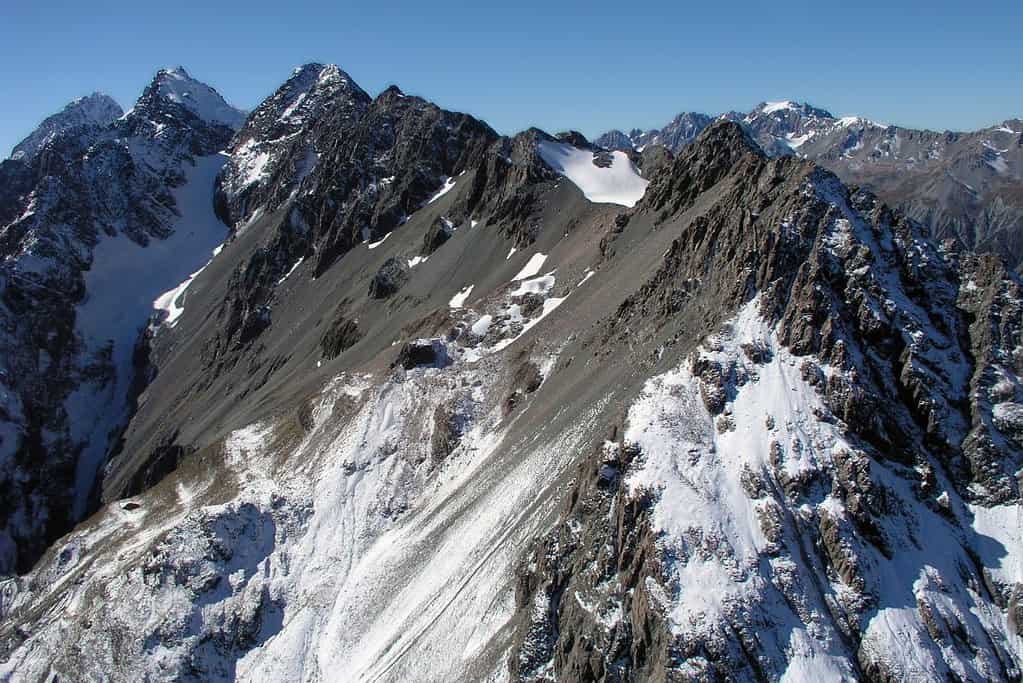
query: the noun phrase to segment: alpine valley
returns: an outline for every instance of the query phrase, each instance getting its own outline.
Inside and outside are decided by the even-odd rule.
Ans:
[[[1015,119],[971,133],[914,131],[785,101],[716,116],[685,112],[661,130],[606,133],[591,144],[580,133],[499,135],[484,122],[390,87],[373,97],[336,65],[306,64],[250,113],[241,112],[182,68],[160,70],[127,113],[102,93],[79,99],[44,121],[0,167],[0,681],[1020,681],[1023,675],[1023,280],[1023,121]]]

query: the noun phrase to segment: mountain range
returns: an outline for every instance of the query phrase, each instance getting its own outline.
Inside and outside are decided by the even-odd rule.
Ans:
[[[835,117],[827,111],[802,103],[787,101],[762,103],[748,113],[730,112],[714,117],[696,113],[682,113],[661,130],[611,131],[595,139],[596,144],[613,149],[641,150],[650,145],[660,145],[676,154],[717,118],[740,123],[768,155],[792,155],[814,161],[838,175],[847,184],[867,188],[902,213],[928,226],[936,239],[955,239],[968,249],[1000,254],[1017,270],[1023,262],[1023,195],[1019,194],[1023,176],[1023,119],[1013,119],[973,132],[934,132],[881,124],[861,117]]]
[[[182,68],[160,70],[127,113],[103,94],[76,100],[41,124],[0,166],[0,485],[0,678],[7,680],[569,681],[1018,680],[1023,676],[1023,542],[1020,489],[1023,466],[1023,221],[1023,120],[969,133],[913,132],[790,102],[764,103],[747,114],[682,114],[660,131],[609,132],[591,143],[577,132],[499,134],[484,122],[390,87],[373,97],[336,65],[306,64],[251,112],[241,112]]]

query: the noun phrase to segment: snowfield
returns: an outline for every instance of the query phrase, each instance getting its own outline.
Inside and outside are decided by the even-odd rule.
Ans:
[[[578,148],[570,144],[543,140],[538,143],[538,152],[541,157],[552,169],[566,177],[580,189],[588,200],[597,203],[610,203],[630,207],[634,206],[643,196],[650,181],[643,178],[626,153],[619,151],[611,152],[612,164],[605,168],[594,164],[594,156],[592,151]]]

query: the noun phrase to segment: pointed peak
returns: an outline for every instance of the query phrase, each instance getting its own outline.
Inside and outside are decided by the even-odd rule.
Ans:
[[[327,82],[351,81],[350,76],[335,64],[327,64],[320,69],[318,81],[322,83]]]
[[[635,128],[632,133],[628,134],[618,129],[612,129],[599,136],[594,140],[594,144],[605,149],[614,150],[622,150],[627,151],[634,149],[633,139],[639,136],[642,132]]]
[[[181,106],[205,122],[216,125],[224,125],[236,129],[240,127],[246,116],[245,112],[230,105],[224,99],[214,88],[193,78],[182,66],[159,69],[136,104],[134,110],[162,109],[162,103]]]
[[[324,65],[320,63],[310,62],[311,63],[306,63],[294,68],[292,72],[292,78],[301,77],[318,76],[320,72],[324,69]]]
[[[692,146],[697,154],[705,150],[714,150],[727,149],[731,152],[753,153],[763,156],[763,151],[750,135],[746,128],[734,121],[726,119],[719,119],[710,125],[697,136]]]
[[[311,62],[302,65],[294,69],[291,76],[278,91],[278,93],[285,92],[290,96],[296,97],[302,93],[306,93],[314,89],[339,89],[361,94],[365,94],[361,87],[343,70],[335,64],[326,64]]]
[[[79,126],[106,126],[117,119],[124,113],[119,104],[111,97],[103,93],[96,92],[74,99],[59,112],[48,117],[28,136],[12,149],[11,159],[29,160],[52,139],[63,132]]]
[[[84,106],[101,106],[109,108],[111,111],[115,109],[121,111],[120,105],[110,96],[99,91],[95,91],[90,94],[76,98],[69,103],[65,108],[65,111],[73,107]]]
[[[191,77],[183,66],[178,65],[174,67],[169,67],[158,70],[156,76],[157,79],[162,76],[182,80],[192,80]]]

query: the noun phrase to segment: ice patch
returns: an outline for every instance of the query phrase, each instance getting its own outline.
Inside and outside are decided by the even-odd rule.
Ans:
[[[284,283],[288,279],[290,275],[294,273],[304,261],[304,257],[300,257],[290,269],[276,283],[278,286]]]
[[[376,248],[385,242],[391,233],[387,232],[382,238],[375,242],[373,242],[367,245],[367,248],[371,250]]]
[[[183,295],[194,280],[206,267],[208,263],[189,275],[187,279],[174,288],[162,294],[152,302],[153,309],[166,313],[160,322],[169,327],[174,327],[179,317],[184,311]]]
[[[566,177],[578,187],[589,201],[597,203],[612,203],[632,208],[642,197],[649,182],[643,178],[626,153],[619,151],[612,152],[612,164],[605,168],[594,164],[594,155],[592,151],[578,148],[570,144],[543,140],[538,145],[538,152],[541,157],[552,169]]]

